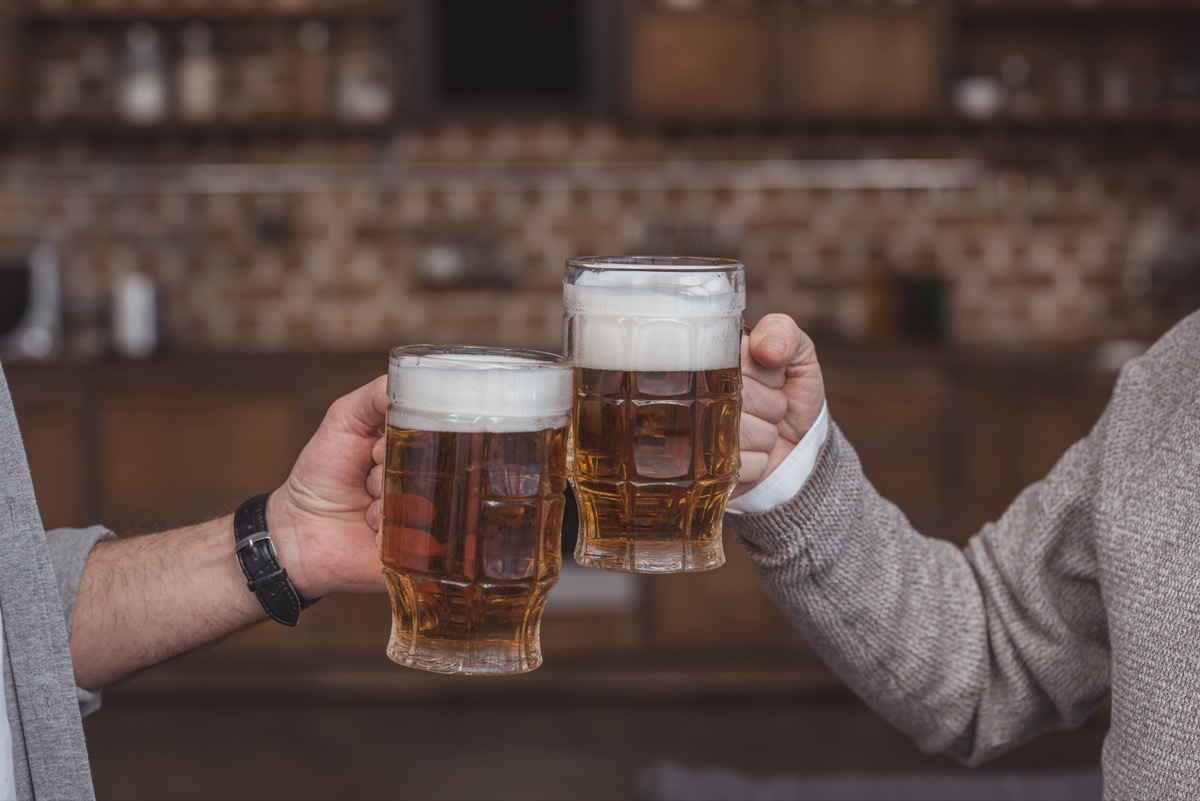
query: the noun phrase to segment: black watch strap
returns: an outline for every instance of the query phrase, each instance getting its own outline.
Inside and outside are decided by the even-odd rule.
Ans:
[[[237,509],[234,519],[236,557],[247,582],[248,589],[255,594],[266,613],[271,619],[288,626],[296,626],[300,611],[315,602],[301,598],[288,578],[287,572],[280,564],[269,534],[266,516],[266,505],[270,494],[262,494],[245,502]]]

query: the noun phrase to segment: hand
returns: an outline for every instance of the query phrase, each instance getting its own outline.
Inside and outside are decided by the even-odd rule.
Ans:
[[[768,476],[788,455],[818,418],[825,399],[824,385],[814,345],[790,317],[780,314],[771,314],[762,318],[749,335],[742,338],[743,410],[740,427],[741,465],[739,482],[733,497],[744,493]]]
[[[377,540],[384,445],[382,434],[388,403],[385,375],[334,402],[297,460],[286,483],[274,492],[268,504],[268,524],[281,561],[298,592],[305,598],[316,598],[332,592],[363,592],[384,590]]]

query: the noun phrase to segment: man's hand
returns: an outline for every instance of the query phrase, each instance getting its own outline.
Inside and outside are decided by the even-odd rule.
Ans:
[[[268,524],[280,558],[298,592],[309,599],[333,592],[363,592],[384,590],[377,543],[378,503],[382,478],[383,441],[381,433],[387,409],[386,375],[336,401],[298,458],[286,483],[273,493],[268,505]]]
[[[741,460],[740,481],[734,493],[735,497],[749,490],[773,471],[788,455],[818,418],[825,399],[823,380],[812,341],[791,318],[781,314],[771,314],[764,317],[742,341],[743,407],[740,429]]]

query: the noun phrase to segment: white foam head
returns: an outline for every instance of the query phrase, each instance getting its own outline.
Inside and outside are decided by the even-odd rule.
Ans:
[[[390,365],[388,390],[392,401],[388,413],[388,425],[430,431],[471,432],[511,432],[534,431],[567,426],[572,392],[570,364],[566,362],[554,362],[516,355],[459,351],[454,353],[393,354]]]
[[[564,285],[568,350],[578,367],[628,371],[705,370],[738,366],[745,293],[739,274],[733,275],[728,271],[684,271],[647,265],[635,270],[612,270],[582,271]]]

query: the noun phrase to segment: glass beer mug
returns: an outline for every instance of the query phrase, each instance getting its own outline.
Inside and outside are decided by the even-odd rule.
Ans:
[[[725,563],[721,537],[722,515],[738,476],[741,399],[740,342],[745,297],[743,264],[732,260],[670,257],[591,257],[568,260],[564,283],[565,349],[575,368],[570,457],[571,480],[579,507],[581,529],[575,556],[577,563],[594,568],[641,573],[670,573],[709,570]]]
[[[381,544],[381,558],[392,607],[392,632],[386,654],[398,664],[441,673],[504,674],[530,671],[542,663],[539,633],[543,609],[561,568],[561,527],[565,500],[567,436],[571,393],[571,369],[562,356],[518,349],[418,345],[390,351]]]

